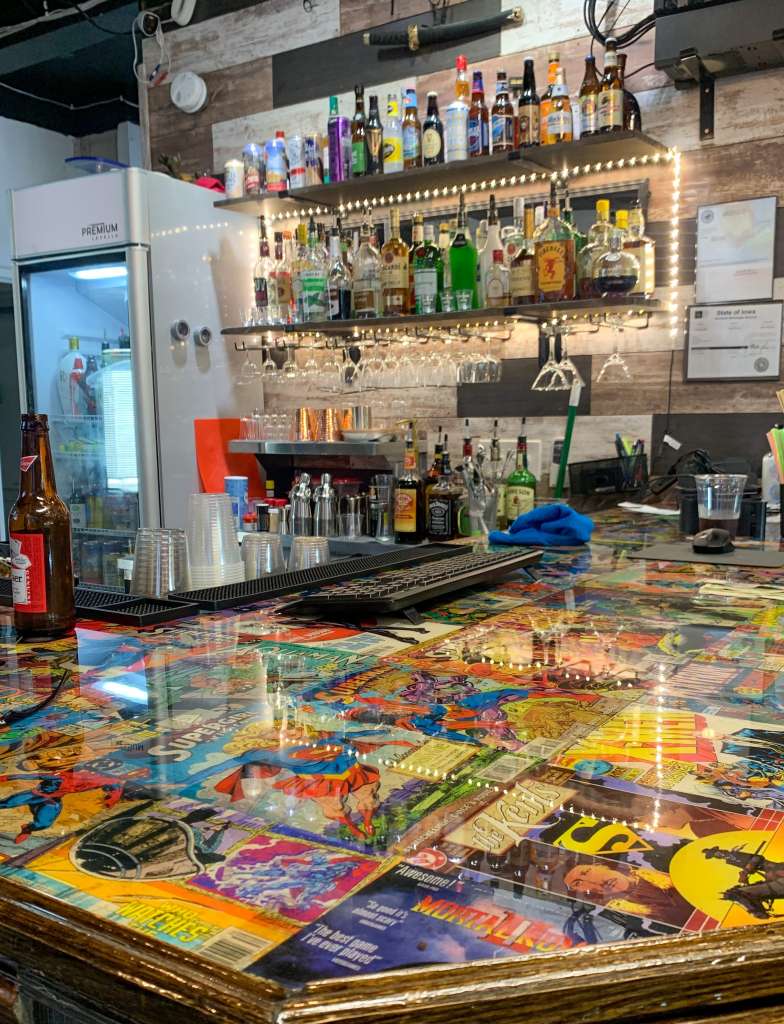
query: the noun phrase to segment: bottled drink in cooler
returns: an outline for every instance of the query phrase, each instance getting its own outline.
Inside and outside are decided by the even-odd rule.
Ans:
[[[9,533],[12,561],[12,588],[15,627],[19,633],[28,636],[55,636],[72,631],[75,623],[70,518],[66,504],[58,497],[49,440],[47,415],[31,413],[22,415],[21,426],[20,492],[9,514]]]
[[[85,359],[79,348],[79,337],[71,337],[68,342],[69,346],[68,352],[61,358],[58,375],[58,391],[63,415],[76,416],[84,415],[86,410],[86,372]]]

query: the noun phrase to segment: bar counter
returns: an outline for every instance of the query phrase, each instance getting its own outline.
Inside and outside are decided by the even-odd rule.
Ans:
[[[10,612],[0,616],[2,711],[26,709],[61,687],[43,710],[0,729],[0,1020],[174,1022],[506,1022],[707,1021],[746,1024],[784,1021],[784,603],[723,592],[714,584],[780,583],[776,571],[631,560],[634,548],[676,535],[671,519],[601,515],[590,547],[549,551],[535,570],[424,608],[422,625],[399,619],[349,625],[296,618],[278,601],[140,630],[80,620],[75,636],[47,644],[16,644]]]

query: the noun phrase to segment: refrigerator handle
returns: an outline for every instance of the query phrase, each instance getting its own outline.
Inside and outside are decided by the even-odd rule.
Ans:
[[[140,524],[147,527],[159,527],[161,522],[156,405],[154,379],[154,348],[152,338],[152,324],[149,273],[149,255],[147,249],[140,247],[127,248],[129,330],[132,347],[132,368],[136,410],[135,422],[139,480]]]

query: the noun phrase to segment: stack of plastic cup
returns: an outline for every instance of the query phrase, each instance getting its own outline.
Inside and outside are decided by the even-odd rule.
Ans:
[[[245,571],[245,579],[250,580],[257,579],[266,575],[283,572],[285,568],[281,534],[276,533],[263,532],[259,533],[250,533],[245,536],[242,543],[242,555]]]
[[[319,565],[330,562],[329,542],[327,538],[321,537],[294,536],[292,540],[289,561],[289,570],[307,569]]]
[[[200,494],[190,494],[188,505],[187,536],[190,561],[191,584],[194,589],[199,589],[240,582],[246,578],[237,536],[230,495],[224,494]]]
[[[185,531],[178,529],[153,529],[145,528],[137,530],[134,551],[133,572],[130,587],[131,594],[160,597],[165,597],[168,593],[191,589],[187,541]]]

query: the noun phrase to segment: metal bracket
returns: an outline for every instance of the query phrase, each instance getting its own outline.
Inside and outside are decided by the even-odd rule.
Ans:
[[[681,58],[681,65],[693,81],[697,83],[700,97],[699,104],[699,128],[701,141],[714,139],[715,82],[714,76],[707,71],[699,57],[694,53]]]

